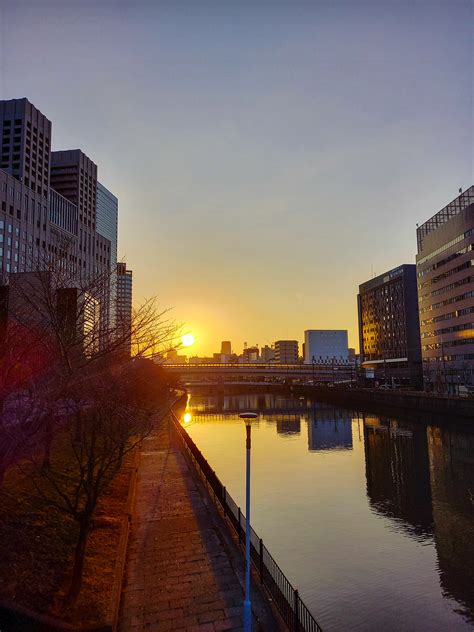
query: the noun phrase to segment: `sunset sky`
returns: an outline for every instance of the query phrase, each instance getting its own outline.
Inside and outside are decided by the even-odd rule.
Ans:
[[[244,343],[265,345],[281,338],[302,339],[307,328],[348,328],[350,345],[357,347],[356,295],[359,283],[400,264],[415,262],[416,223],[422,223],[473,181],[472,5],[469,0],[432,1],[230,2],[93,2],[0,0],[0,99],[27,97],[53,122],[53,149],[81,148],[99,167],[99,180],[119,198],[119,254],[133,270],[135,302],[154,295],[198,338],[192,351],[201,354],[219,350],[221,340],[230,339],[239,353]]]

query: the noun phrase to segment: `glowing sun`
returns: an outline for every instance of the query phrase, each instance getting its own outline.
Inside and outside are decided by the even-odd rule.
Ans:
[[[194,344],[195,340],[193,334],[189,333],[182,335],[181,341],[184,347],[188,347]]]

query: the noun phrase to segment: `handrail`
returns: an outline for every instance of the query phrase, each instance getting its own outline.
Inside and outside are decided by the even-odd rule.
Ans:
[[[269,592],[283,619],[291,632],[322,632],[322,629],[302,600],[297,589],[294,588],[253,528],[250,525],[251,539],[251,560],[260,578],[260,582]],[[210,465],[179,421],[175,413],[171,410],[171,418],[178,437],[196,470],[212,493],[213,500],[221,509],[234,529],[238,538],[239,544],[242,548],[244,544],[246,525],[246,519],[240,508],[227,491]]]

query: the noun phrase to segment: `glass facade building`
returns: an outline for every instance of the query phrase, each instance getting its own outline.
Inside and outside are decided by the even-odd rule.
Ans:
[[[359,286],[358,309],[360,348],[362,367],[368,375],[383,383],[391,385],[394,378],[399,384],[409,384],[416,387],[421,386],[421,355],[418,310],[416,268],[414,264],[405,264],[391,270]]]
[[[416,258],[423,369],[426,390],[453,393],[459,392],[460,385],[474,387],[474,187],[473,185],[417,229],[418,254]]]
[[[117,291],[117,276],[116,272],[117,254],[118,232],[118,199],[104,186],[99,182],[97,182],[96,213],[96,232],[110,241],[110,260],[111,264],[110,295],[110,325],[114,326],[116,319]]]

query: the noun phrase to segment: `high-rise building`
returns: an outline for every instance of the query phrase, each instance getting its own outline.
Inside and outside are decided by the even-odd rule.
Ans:
[[[96,286],[94,299],[99,301],[102,321],[106,324],[104,314],[108,313],[110,267],[111,241],[96,231],[96,189],[97,167],[79,150],[51,152],[52,123],[24,97],[0,102],[0,137],[2,145],[0,165],[0,283],[7,283],[10,274],[30,271],[51,266],[66,272],[70,282],[82,279],[93,280]],[[99,277],[104,279],[99,291]]]
[[[298,341],[294,340],[279,340],[274,343],[275,355],[275,362],[281,364],[298,364]]]
[[[418,254],[416,258],[422,356],[425,389],[454,393],[460,384],[474,385],[474,276],[473,272],[474,224],[474,187],[473,185],[417,229]]]
[[[222,341],[221,344],[221,354],[223,355],[230,356],[232,353],[231,345],[231,341]]]
[[[108,239],[96,231],[97,212],[96,208],[97,198],[97,166],[80,149],[75,150],[57,151],[51,153],[51,187],[65,198],[77,206],[78,224],[78,239],[79,257],[82,267],[81,274],[85,276],[110,272],[111,266],[116,264],[111,258],[111,245]]]
[[[61,249],[61,244],[51,232],[48,207],[51,130],[51,122],[26,99],[0,101],[0,135],[2,146],[0,165],[0,268],[1,282],[6,283],[9,274],[28,270],[39,260],[47,259],[56,251]]]
[[[120,261],[117,265],[117,301],[116,310],[117,328],[120,335],[130,336],[132,324],[132,302],[133,280],[133,275],[131,270],[127,270],[126,263]],[[127,353],[130,353],[130,347],[127,345]]]
[[[52,124],[40,111],[25,98],[0,101],[0,134],[2,141],[0,168],[46,200],[48,196],[50,165],[50,155]]]
[[[347,330],[325,330],[320,329],[316,330],[306,330],[304,333],[305,337],[304,350],[304,360],[305,364],[329,362],[333,362],[344,363],[348,362],[348,334]]]
[[[110,281],[110,301],[108,318],[111,326],[115,326],[115,321],[117,297],[117,269],[116,265],[117,261],[118,239],[118,199],[104,186],[99,182],[97,182],[96,213],[96,229],[98,234],[110,241],[110,260],[111,264]]]
[[[390,385],[397,384],[409,384],[416,387],[421,386],[421,358],[416,280],[416,265],[404,264],[360,285],[358,297],[358,310],[361,365],[367,376]]]

